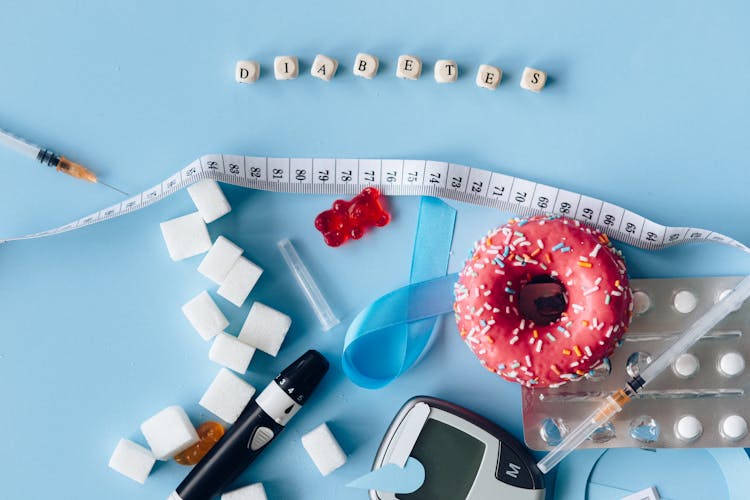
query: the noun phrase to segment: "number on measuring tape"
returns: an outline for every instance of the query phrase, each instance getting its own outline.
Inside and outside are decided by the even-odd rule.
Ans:
[[[468,188],[471,193],[477,196],[486,197],[488,193],[490,183],[491,173],[487,171],[475,169],[470,169],[468,181]]]
[[[356,184],[358,179],[358,160],[354,159],[340,159],[335,161],[336,175],[337,183],[344,185]]]
[[[501,202],[510,202],[511,190],[514,178],[510,176],[493,172],[490,179],[489,192],[488,196]]]
[[[448,163],[429,161],[425,165],[425,173],[424,184],[436,188],[444,188],[446,185],[446,181],[448,170]]]
[[[311,184],[313,175],[312,166],[312,159],[304,158],[290,159],[290,175],[291,183],[306,184]]]
[[[535,189],[535,183],[527,180],[516,178],[513,182],[511,189],[511,201],[516,204],[522,207],[530,207]]]
[[[269,182],[286,184],[290,182],[290,160],[286,158],[268,158],[268,165],[269,177],[268,175]]]
[[[423,183],[425,168],[426,165],[424,161],[416,160],[405,160],[403,163],[403,181],[406,186],[421,186]]]
[[[254,158],[248,157],[247,160],[244,156],[228,155],[221,155],[225,166],[225,173],[235,177],[246,178],[245,167],[246,161],[249,163],[256,163],[262,159],[264,167],[267,163],[267,158]]]
[[[335,160],[331,159],[313,159],[313,182],[320,184],[324,184],[328,183],[333,184],[335,181]]]
[[[359,160],[359,184],[366,185],[375,185],[380,184],[380,160]]]
[[[267,164],[268,162],[266,158],[249,157],[244,160],[244,165],[242,169],[236,168],[238,173],[232,175],[238,175],[244,171],[245,178],[252,181],[265,182],[268,180],[267,173]],[[225,158],[225,166],[230,167]],[[239,167],[239,163],[236,162],[232,164]],[[230,175],[233,172],[229,171]]]
[[[122,202],[58,228],[3,240],[1,242],[47,236],[86,226],[146,207],[201,179],[212,179],[240,186],[272,191],[316,194],[351,193],[364,186],[377,186],[385,194],[408,195],[433,195],[502,209],[520,214],[551,213],[567,216],[594,225],[608,233],[610,237],[647,249],[656,249],[687,242],[702,241],[721,243],[750,252],[745,245],[722,234],[699,228],[685,227],[665,227],[614,204],[565,190],[500,173],[460,165],[434,161],[387,159],[333,159],[248,157],[233,155],[206,155],[194,161],[157,185]]]

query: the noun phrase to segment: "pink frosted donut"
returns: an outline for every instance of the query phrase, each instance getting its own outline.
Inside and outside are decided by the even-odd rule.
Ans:
[[[455,316],[461,336],[486,368],[509,380],[529,386],[555,386],[586,374],[612,353],[630,322],[632,314],[632,298],[624,261],[619,251],[612,246],[606,234],[572,219],[555,216],[537,216],[526,219],[515,219],[493,231],[477,242],[455,286]]]

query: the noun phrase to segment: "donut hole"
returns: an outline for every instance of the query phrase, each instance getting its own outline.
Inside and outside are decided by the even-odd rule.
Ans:
[[[540,326],[548,325],[558,320],[567,309],[568,304],[566,288],[556,278],[549,275],[541,275],[533,277],[529,282],[522,286],[519,295],[519,311],[522,316]]]

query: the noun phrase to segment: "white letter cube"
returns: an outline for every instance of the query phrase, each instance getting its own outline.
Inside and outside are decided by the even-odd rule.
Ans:
[[[274,74],[276,80],[286,80],[297,79],[299,72],[298,58],[294,56],[278,56],[274,58]]]
[[[196,270],[217,284],[221,285],[231,269],[242,254],[244,250],[223,236],[219,236],[199,265]]]
[[[183,409],[178,406],[170,406],[151,417],[141,424],[141,430],[157,460],[166,460],[181,452],[199,441],[199,437],[189,418]]]
[[[301,439],[303,446],[323,476],[326,476],[346,463],[347,457],[325,423],[323,423],[311,431],[304,435]]]
[[[194,184],[187,188],[188,193],[192,199],[205,223],[211,223],[231,211],[231,207],[221,189],[216,181],[212,179],[205,179]]]
[[[335,75],[338,65],[338,60],[319,54],[315,58],[311,70],[311,75],[325,81],[330,81]]]
[[[458,77],[458,67],[456,62],[452,60],[439,60],[435,63],[434,72],[434,78],[439,83],[452,83],[456,81]]]
[[[228,423],[234,423],[245,407],[249,403],[256,391],[254,387],[225,368],[221,368],[219,372],[199,401],[200,405],[223,420]]]
[[[372,55],[364,53],[360,53],[356,56],[353,68],[353,74],[366,79],[372,79],[377,74],[379,66],[379,62],[378,58]]]
[[[239,257],[228,273],[223,282],[217,291],[218,294],[239,307],[242,305],[262,274],[263,270],[244,257]]]
[[[198,212],[195,212],[190,214],[163,222],[159,225],[171,259],[175,261],[181,260],[206,252],[211,246],[210,238],[205,223]]]
[[[199,333],[204,340],[209,340],[222,331],[229,325],[229,322],[210,296],[205,290],[182,306],[183,313],[196,331]]]
[[[255,351],[254,347],[248,345],[234,337],[225,333],[219,333],[215,338],[209,352],[209,359],[221,365],[243,374],[246,372]]]
[[[412,80],[416,80],[420,78],[422,69],[422,63],[420,59],[414,56],[408,55],[401,55],[398,60],[397,67],[396,76],[400,78]]]
[[[221,495],[221,500],[268,500],[262,483],[255,483],[226,493]]]
[[[272,356],[276,356],[291,325],[291,318],[287,315],[278,311],[259,302],[255,302],[251,308],[239,335],[239,340],[265,352]]]
[[[235,78],[238,83],[254,83],[258,80],[260,73],[260,66],[258,62],[254,61],[247,61],[241,60],[236,62]]]
[[[520,83],[521,88],[535,92],[540,92],[545,85],[547,78],[547,74],[543,71],[534,68],[526,67],[522,75]]]
[[[108,466],[123,475],[139,483],[143,484],[150,473],[155,462],[155,458],[151,452],[145,448],[131,441],[124,439],[120,439],[109,461]]]
[[[483,64],[479,66],[476,78],[476,85],[481,88],[492,90],[495,90],[499,85],[502,78],[502,70],[497,67]]]

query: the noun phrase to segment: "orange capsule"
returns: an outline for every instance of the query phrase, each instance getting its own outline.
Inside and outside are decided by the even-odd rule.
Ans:
[[[183,451],[174,457],[175,461],[182,465],[189,466],[196,465],[220,439],[224,433],[224,429],[222,425],[213,421],[206,421],[197,428],[197,432],[200,439],[197,443]]]

